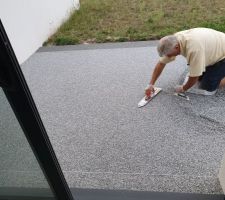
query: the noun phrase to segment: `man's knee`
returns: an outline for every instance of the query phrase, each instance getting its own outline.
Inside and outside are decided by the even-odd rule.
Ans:
[[[209,92],[213,91],[217,89],[217,85],[216,85],[211,82],[200,82],[200,84],[199,88],[205,90],[209,91]]]

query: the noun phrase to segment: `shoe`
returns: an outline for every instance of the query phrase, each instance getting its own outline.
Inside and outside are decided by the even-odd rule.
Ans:
[[[187,82],[189,77],[189,73],[187,73],[185,77],[182,85],[185,85]]]
[[[201,95],[209,96],[214,95],[217,91],[217,89],[213,91],[210,92],[210,91],[205,90],[197,88],[190,88],[190,89],[186,91],[189,93]]]

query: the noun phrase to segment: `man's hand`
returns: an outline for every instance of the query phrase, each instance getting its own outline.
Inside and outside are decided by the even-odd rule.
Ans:
[[[184,86],[179,86],[181,85],[177,86],[176,87],[175,89],[176,93],[184,93],[185,91],[183,87]]]
[[[152,97],[151,96],[154,92],[154,85],[160,75],[164,68],[166,64],[162,63],[159,61],[156,65],[153,72],[151,79],[148,86],[145,88],[145,92],[146,98]]]
[[[154,85],[150,84],[145,88],[145,94],[148,99],[154,92]]]
[[[186,91],[190,88],[195,84],[196,84],[199,78],[200,77],[190,77],[190,75],[187,82],[184,86],[183,84],[183,89]]]

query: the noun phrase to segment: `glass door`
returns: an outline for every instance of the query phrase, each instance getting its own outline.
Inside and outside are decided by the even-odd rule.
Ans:
[[[65,180],[62,172],[44,127],[26,83],[15,55],[8,39],[1,21],[0,22],[0,86],[3,88],[0,88],[0,145],[1,149],[0,154],[0,199],[48,199],[71,200],[73,199],[72,195]]]
[[[0,20],[0,110],[0,195],[0,199],[10,199],[8,200],[26,199],[51,200],[49,199],[68,200],[73,200],[72,192],[77,199],[88,200],[103,200],[107,199],[116,200],[128,200],[132,199],[147,200],[161,200],[165,199],[178,200],[224,200],[224,195],[191,194],[162,192],[143,192],[115,190],[94,190],[73,188],[69,188],[65,179],[45,129],[24,78],[7,36]]]
[[[0,137],[0,144],[1,148],[0,155],[0,196],[9,197],[9,196],[14,197],[27,197],[31,195],[36,196],[50,197],[53,199],[54,196],[46,179],[35,157],[27,140],[24,135],[23,131],[20,126],[14,114],[2,89],[0,89],[0,128],[1,132]]]

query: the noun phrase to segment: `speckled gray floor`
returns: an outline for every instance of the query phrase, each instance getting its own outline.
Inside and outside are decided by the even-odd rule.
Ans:
[[[42,187],[47,188],[49,187],[41,170],[28,143],[22,130],[3,92],[0,87],[0,148],[1,146],[0,155],[0,188],[5,187]]]
[[[64,48],[53,51],[43,49],[32,56],[22,67],[24,73],[60,163],[70,187],[120,189],[209,193],[222,193],[217,176],[225,145],[225,136],[224,131],[225,123],[224,110],[225,92],[220,90],[216,96],[208,97],[190,95],[190,102],[173,95],[173,87],[178,84],[186,67],[186,61],[181,57],[167,66],[157,85],[164,90],[145,107],[138,109],[137,104],[143,95],[144,89],[149,80],[150,75],[158,57],[154,46],[139,45],[135,46],[128,45],[111,48],[106,45],[101,49],[101,45],[96,48]]]

